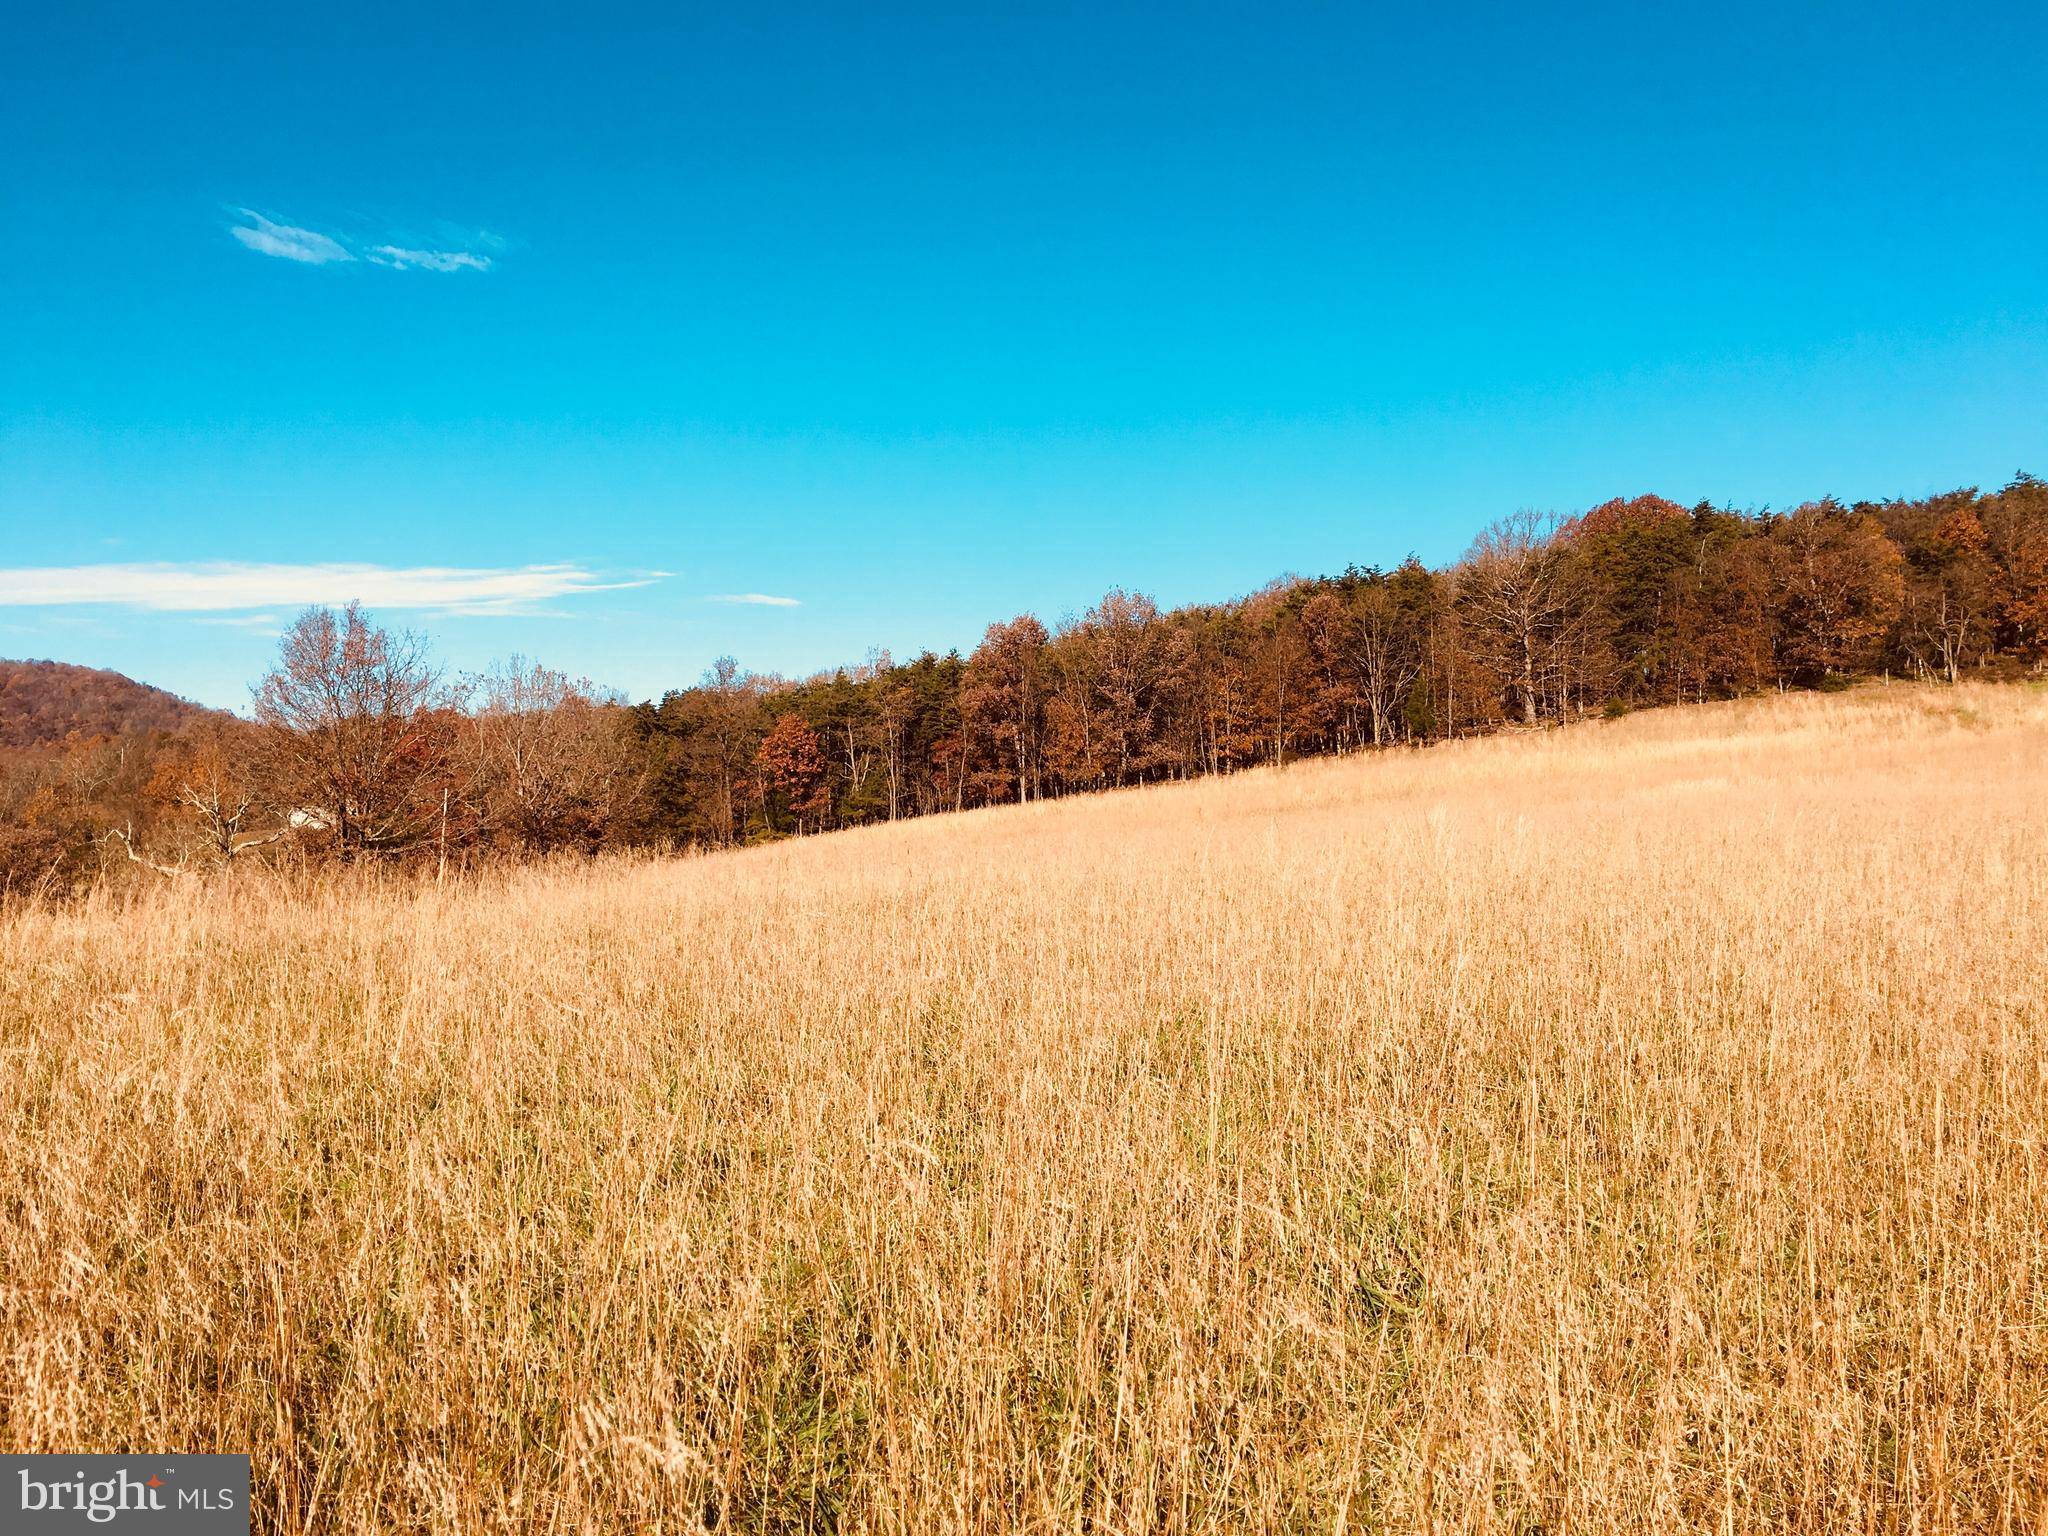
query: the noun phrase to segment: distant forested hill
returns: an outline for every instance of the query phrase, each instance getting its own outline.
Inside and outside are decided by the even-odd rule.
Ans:
[[[0,660],[0,748],[20,748],[122,735],[136,730],[171,730],[215,712],[115,672],[44,660]]]

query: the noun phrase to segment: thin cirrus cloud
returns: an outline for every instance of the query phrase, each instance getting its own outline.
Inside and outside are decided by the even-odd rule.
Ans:
[[[361,563],[290,564],[243,562],[194,563],[135,563],[0,569],[0,607],[34,607],[93,604],[182,613],[238,613],[255,610],[247,620],[217,620],[254,626],[274,616],[268,610],[359,601],[372,608],[480,615],[534,613],[534,603],[645,586],[658,578],[642,575],[608,580],[579,565],[563,563],[501,568],[392,567]]]
[[[262,254],[311,265],[353,261],[357,259],[333,237],[308,229],[274,222],[251,210],[243,209],[238,214],[248,223],[231,228],[229,233],[247,248]]]
[[[227,232],[244,247],[258,253],[307,265],[361,261],[398,271],[415,270],[446,273],[468,270],[486,273],[494,265],[492,257],[467,250],[441,250],[382,243],[355,249],[338,236],[273,220],[246,207],[235,211],[241,221]],[[478,242],[498,248],[504,242],[484,231],[478,235]]]
[[[739,593],[735,594],[719,594],[708,597],[707,601],[723,604],[781,607],[801,606],[800,600],[792,597],[755,593]]]
[[[466,251],[443,251],[410,249],[389,245],[379,245],[368,252],[368,259],[374,263],[398,270],[417,268],[438,272],[452,272],[462,270],[488,271],[493,264],[491,258]]]

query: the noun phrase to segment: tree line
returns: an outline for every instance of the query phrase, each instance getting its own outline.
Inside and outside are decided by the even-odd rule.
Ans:
[[[1487,527],[1453,566],[1354,567],[1336,576],[1281,580],[1246,598],[1161,612],[1148,597],[1119,589],[1051,628],[1030,614],[991,624],[972,653],[871,659],[795,682],[719,660],[699,682],[637,705],[518,658],[479,677],[445,678],[419,636],[382,629],[358,608],[308,610],[283,637],[276,666],[253,688],[250,714],[0,755],[0,885],[64,886],[115,863],[171,877],[244,859],[450,863],[616,847],[715,848],[919,815],[1216,773],[1307,756],[1410,744],[1779,687],[1827,687],[1879,671],[1954,682],[1970,669],[2048,666],[2048,484],[2023,474],[1999,491],[1753,513],[1646,497],[1610,501],[1569,519],[1519,513]]]

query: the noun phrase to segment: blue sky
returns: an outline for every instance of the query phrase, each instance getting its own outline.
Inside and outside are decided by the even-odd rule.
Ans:
[[[886,648],[969,646],[990,618],[1077,611],[1115,582],[1175,603],[1242,593],[1283,572],[1456,555],[1481,523],[1522,506],[1566,510],[1641,490],[1746,505],[1922,492],[2048,468],[2048,123],[2033,79],[2048,33],[2039,5],[914,7],[107,7],[84,3],[22,11],[0,69],[0,652],[105,664],[213,703],[240,704],[297,605],[359,591],[387,619],[428,629],[458,670],[516,650],[642,696],[693,680],[718,653],[793,675]]]

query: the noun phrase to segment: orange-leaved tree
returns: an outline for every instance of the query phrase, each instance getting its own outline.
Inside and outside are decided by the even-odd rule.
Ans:
[[[823,752],[815,731],[795,712],[779,714],[755,755],[758,793],[767,830],[773,834],[784,830],[779,820],[786,815],[798,834],[821,827],[832,806]]]

